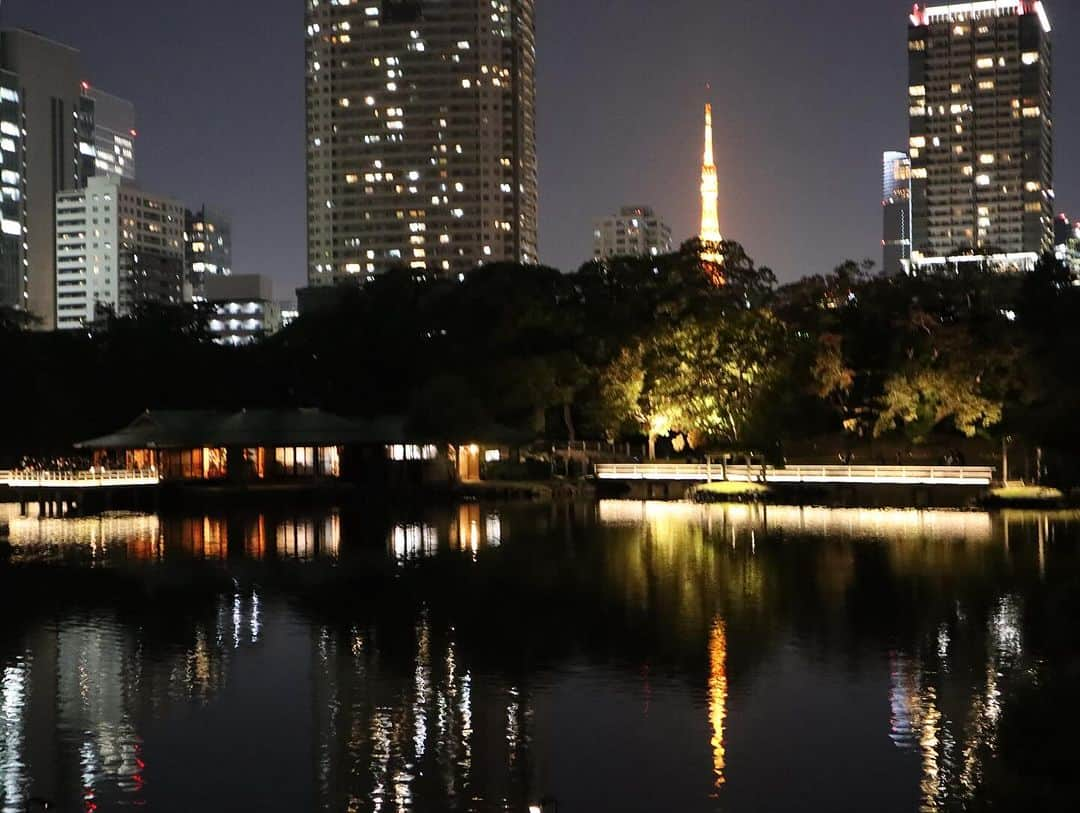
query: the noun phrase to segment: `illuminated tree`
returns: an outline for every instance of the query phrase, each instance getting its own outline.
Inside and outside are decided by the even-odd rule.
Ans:
[[[713,318],[694,318],[656,337],[650,350],[646,394],[655,414],[668,416],[672,429],[720,441],[742,442],[752,421],[756,404],[774,382],[779,369],[784,337],[783,327],[770,311],[732,309]]]
[[[875,435],[879,436],[901,425],[920,438],[950,419],[956,429],[968,437],[974,437],[980,430],[988,430],[1002,420],[1002,405],[981,395],[979,380],[966,371],[951,368],[947,369],[918,369],[895,375],[886,382],[882,408],[875,427]]]

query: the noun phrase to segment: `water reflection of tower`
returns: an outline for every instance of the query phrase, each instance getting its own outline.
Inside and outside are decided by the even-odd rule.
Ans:
[[[726,783],[725,725],[727,714],[728,687],[727,672],[727,639],[725,622],[717,617],[710,634],[709,645],[709,660],[710,664],[708,698],[709,704],[709,716],[712,734],[711,745],[713,760],[714,787],[718,790]]]

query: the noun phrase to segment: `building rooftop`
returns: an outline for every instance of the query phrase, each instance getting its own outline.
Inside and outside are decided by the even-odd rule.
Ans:
[[[1000,16],[1034,14],[1038,15],[1040,22],[1048,34],[1052,30],[1048,15],[1041,0],[980,0],[976,2],[953,3],[931,6],[916,4],[910,16],[912,26],[922,26],[936,23],[953,22]]]
[[[75,448],[82,450],[190,449],[208,447],[303,447],[432,443],[444,440],[427,433],[410,432],[405,418],[394,416],[367,420],[348,419],[317,409],[255,409],[236,412],[208,410],[148,410],[126,427],[108,435],[78,443]],[[520,445],[533,439],[520,432],[493,424],[479,429],[468,437],[456,441]]]

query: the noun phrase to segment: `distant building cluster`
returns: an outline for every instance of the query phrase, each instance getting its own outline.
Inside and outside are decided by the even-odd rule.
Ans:
[[[910,15],[907,41],[909,61],[908,104],[910,138],[907,151],[885,153],[883,263],[888,272],[941,270],[967,263],[990,263],[1004,270],[1031,270],[1042,255],[1055,249],[1053,165],[1053,134],[1051,22],[1040,0],[984,0],[977,2],[931,6],[916,3]]]
[[[363,284],[392,269],[460,279],[485,263],[538,263],[538,189],[535,0],[355,0],[305,3],[307,281],[300,302],[331,302],[344,282]],[[79,51],[22,29],[0,31],[0,306],[32,315],[43,329],[83,330],[149,303],[192,303],[209,310],[222,343],[237,344],[274,332],[296,308],[275,302],[268,281],[246,272],[234,285],[231,220],[210,205],[193,209],[139,187],[135,106],[86,82]],[[1053,179],[1052,26],[1042,0],[980,0],[936,5],[914,4],[907,24],[909,139],[904,149],[883,153],[883,266],[888,273],[918,273],[986,262],[1005,270],[1028,270],[1051,250],[1076,269],[1079,251],[1074,223],[1056,213]],[[593,222],[593,260],[666,254],[673,250],[672,230],[650,206],[629,206]],[[717,284],[724,283],[718,173],[714,158],[712,106],[705,105],[705,147],[700,185],[702,261]]]
[[[136,113],[133,103],[94,87],[85,78],[80,51],[27,30],[3,29],[0,38],[0,306],[26,313],[44,330],[92,329],[110,315],[125,316],[143,304],[205,303],[208,280],[232,275],[231,227],[228,217],[204,206],[194,213],[170,197],[149,192],[138,186]],[[257,333],[246,328],[219,338],[233,344],[256,337]],[[259,322],[271,333],[282,321],[274,315]],[[265,295],[270,281],[260,281],[260,295]],[[275,302],[270,310],[275,314],[283,309]]]

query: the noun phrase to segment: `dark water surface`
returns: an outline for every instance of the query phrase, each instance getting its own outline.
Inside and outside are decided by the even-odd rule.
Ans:
[[[1022,792],[1033,809],[1058,802],[1042,755],[1047,743],[1076,733],[1029,721],[1069,716],[1052,705],[1074,673],[1061,660],[1074,638],[1080,516],[704,506],[607,502],[597,505],[487,507],[474,505],[409,512],[274,513],[190,518],[125,517],[67,520],[10,518],[13,552],[0,573],[0,812],[39,810],[32,797],[50,800],[58,810],[521,811],[546,795],[558,800],[558,811],[917,811],[1010,808]]]

